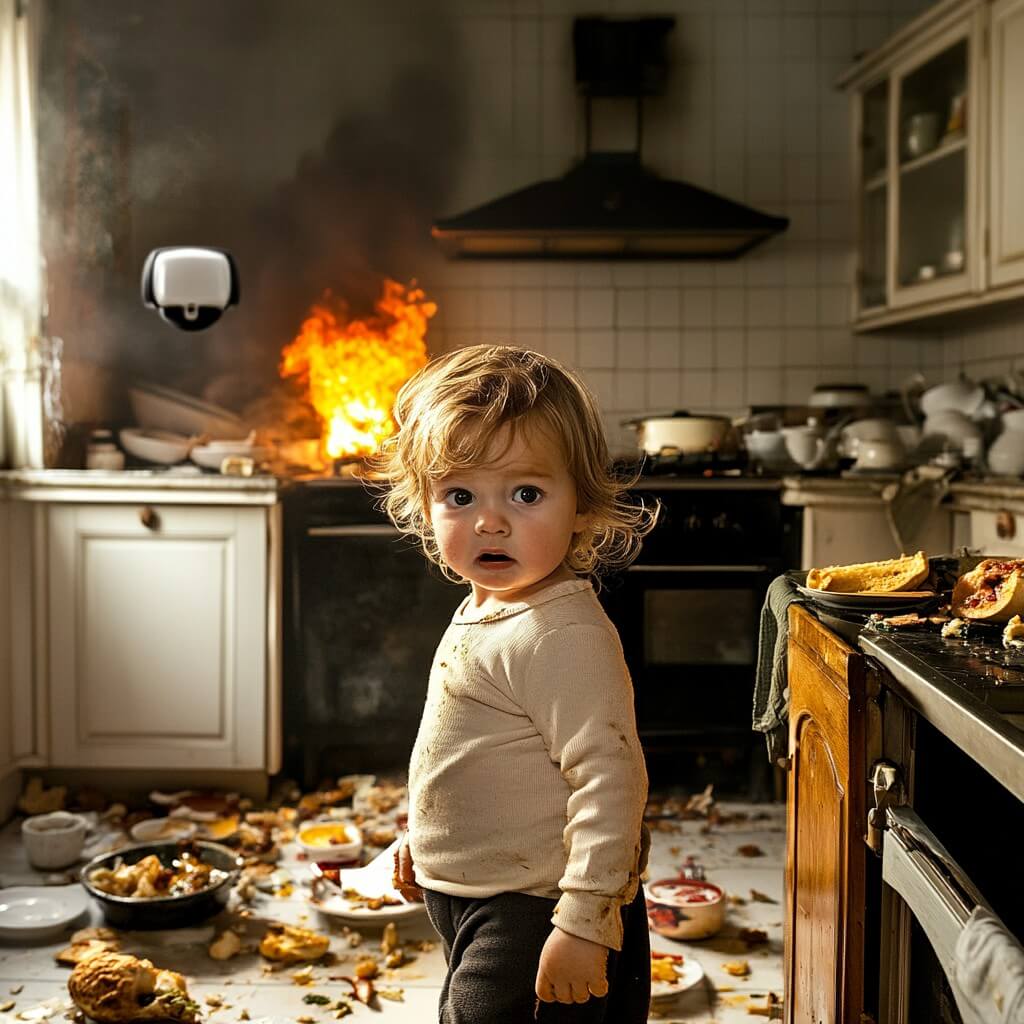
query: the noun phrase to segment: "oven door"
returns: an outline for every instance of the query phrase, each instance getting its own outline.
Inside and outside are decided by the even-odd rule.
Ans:
[[[744,749],[752,743],[751,710],[761,608],[769,582],[780,571],[777,565],[754,562],[747,564],[663,564],[635,563],[613,580],[601,596],[608,614],[618,628],[634,685],[636,713],[641,740],[649,756],[683,750],[720,750],[731,742]]]
[[[435,647],[466,591],[442,579],[437,571],[427,565],[421,552],[389,524],[369,521],[325,522],[304,522],[293,535],[285,603],[284,700],[285,768],[308,786],[351,772],[405,771],[416,734]]]
[[[968,959],[962,946],[975,907],[992,912],[981,893],[918,815],[908,807],[886,807],[882,849],[883,917],[881,949],[880,1024],[914,1024],[924,1020],[936,1024],[1005,1020],[997,1002],[1009,997],[1003,984],[994,985],[989,996],[997,1001],[989,1004],[986,996],[964,994],[974,987],[970,977],[981,969],[978,958]],[[1024,949],[996,917],[995,934],[997,944],[1024,960]]]

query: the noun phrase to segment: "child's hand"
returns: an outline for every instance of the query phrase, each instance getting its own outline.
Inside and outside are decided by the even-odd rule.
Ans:
[[[393,885],[407,901],[419,902],[423,901],[422,891],[415,881],[413,859],[408,843],[408,833],[405,833],[399,847],[395,852],[394,857]]]
[[[603,997],[608,991],[606,972],[608,950],[605,946],[563,931],[555,926],[546,941],[541,954],[535,986],[537,996],[543,1002],[584,1003],[592,996]]]

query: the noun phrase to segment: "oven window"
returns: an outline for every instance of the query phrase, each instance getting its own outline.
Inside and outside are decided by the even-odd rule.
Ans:
[[[644,640],[645,662],[650,665],[751,665],[755,663],[759,615],[758,595],[750,589],[658,589],[645,591]]]

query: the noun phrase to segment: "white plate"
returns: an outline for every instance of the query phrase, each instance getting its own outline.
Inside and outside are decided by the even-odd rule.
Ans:
[[[83,887],[79,884],[64,886],[40,887],[13,887],[0,890],[0,939],[26,941],[46,938],[57,934],[68,925],[89,909],[89,899]]]
[[[699,961],[684,953],[683,964],[675,964],[676,969],[680,976],[675,983],[660,981],[651,983],[651,999],[660,1001],[670,999],[698,984],[704,976],[704,971]],[[652,949],[652,953],[664,953],[669,951]]]
[[[401,841],[400,837],[363,868],[340,869],[338,885],[324,881],[319,884],[325,898],[318,900],[309,897],[309,904],[326,915],[360,923],[377,922],[383,923],[411,917],[426,913],[424,903],[406,901],[392,885],[394,854]],[[370,897],[385,895],[401,901],[399,905],[391,905],[372,910],[360,904],[353,903],[342,896],[340,890],[351,888]]]

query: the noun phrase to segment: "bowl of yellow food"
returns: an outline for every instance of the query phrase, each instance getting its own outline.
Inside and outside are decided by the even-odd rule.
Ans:
[[[363,839],[360,829],[352,823],[332,821],[315,821],[307,823],[300,827],[297,837],[298,844],[307,855],[319,862],[344,862],[356,859],[361,851]]]

